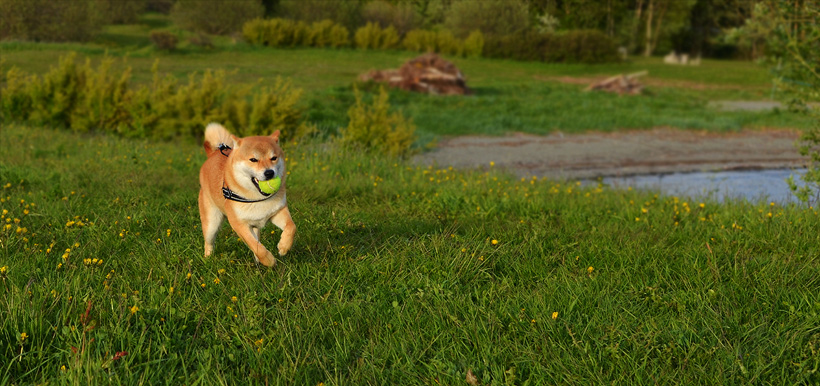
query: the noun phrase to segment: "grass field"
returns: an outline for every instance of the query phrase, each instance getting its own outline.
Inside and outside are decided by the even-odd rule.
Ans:
[[[298,229],[296,246],[274,270],[255,265],[249,252],[228,227],[222,228],[214,257],[203,260],[196,200],[197,170],[204,157],[198,144],[155,144],[10,125],[0,132],[0,204],[3,226],[0,232],[0,356],[0,383],[96,384],[100,383],[193,384],[464,384],[468,370],[483,384],[808,384],[820,382],[820,257],[817,210],[756,203],[704,203],[640,192],[541,180],[516,180],[493,171],[458,172],[446,169],[422,169],[321,144],[288,145],[289,201]],[[263,233],[266,245],[274,245],[279,235]]]
[[[633,57],[628,62],[599,65],[555,64],[474,58],[450,58],[466,75],[475,95],[467,97],[434,97],[398,91],[391,92],[391,103],[417,125],[418,146],[424,146],[443,136],[471,134],[501,135],[511,132],[534,133],[604,131],[666,127],[715,131],[767,128],[807,128],[814,124],[804,116],[783,110],[754,112],[724,112],[707,106],[713,100],[759,100],[773,98],[772,76],[767,66],[750,62],[704,60],[700,67],[664,65],[660,58]],[[1,43],[5,68],[16,66],[37,74],[45,73],[62,56],[74,51],[97,62],[106,55],[121,58],[114,66],[119,69],[132,68],[133,82],[137,84],[150,81],[152,65],[159,59],[159,71],[185,80],[190,73],[214,69],[231,70],[228,82],[270,85],[279,77],[290,79],[296,87],[306,90],[303,100],[305,116],[329,135],[347,124],[347,110],[354,102],[353,85],[360,74],[372,69],[397,68],[418,53],[398,51],[365,51],[353,49],[271,49],[254,47],[226,38],[215,38],[213,50],[187,44],[186,33],[170,25],[167,18],[149,14],[139,25],[106,27],[105,32],[95,42],[84,44]],[[593,79],[647,70],[648,93],[640,96],[618,96],[613,94],[584,92],[583,88]],[[183,37],[179,50],[173,53],[156,52],[147,37],[148,31],[159,28],[171,30]],[[579,84],[567,84],[559,81],[565,77],[582,79]],[[358,85],[369,91],[376,91],[369,85]]]
[[[286,143],[289,206],[298,230],[294,249],[273,270],[259,266],[229,227],[222,227],[213,257],[204,259],[197,205],[198,170],[205,157],[199,142],[156,143],[5,122],[0,130],[0,366],[0,384],[101,384],[464,385],[619,384],[623,385],[820,384],[820,219],[816,208],[756,202],[700,202],[643,191],[538,179],[519,180],[493,169],[491,160],[474,171],[425,168],[324,142]],[[765,68],[752,63],[707,61],[697,68],[667,67],[654,57],[600,67],[454,58],[477,93],[467,98],[438,98],[391,92],[391,103],[415,121],[422,145],[444,135],[635,129],[663,126],[721,131],[765,127],[808,127],[807,119],[789,112],[731,113],[706,109],[709,99],[767,99],[772,88]],[[144,37],[151,28],[175,29],[163,17],[149,16],[140,25],[108,27],[95,43],[83,44],[0,43],[5,67],[16,66],[40,75],[68,51],[99,60],[105,55],[127,58],[137,83],[148,81],[154,59],[160,58],[160,70],[181,77],[210,68],[236,69],[231,82],[270,82],[284,75],[305,90],[305,117],[329,132],[346,124],[356,75],[371,68],[398,67],[412,53],[305,49],[257,49],[219,38],[213,51],[182,44],[178,53],[156,53]],[[646,69],[661,82],[647,96],[625,97],[580,92],[582,86],[556,82],[555,77],[597,77]],[[269,248],[278,241],[278,232],[270,226],[261,238]]]

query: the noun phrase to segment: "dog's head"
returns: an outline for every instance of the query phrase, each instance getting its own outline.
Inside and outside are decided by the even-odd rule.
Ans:
[[[233,176],[239,184],[248,188],[252,187],[263,196],[269,196],[270,194],[262,192],[259,187],[259,182],[281,177],[284,185],[285,171],[284,155],[279,145],[280,130],[276,130],[271,136],[260,136],[240,138],[231,136],[234,143],[234,147],[230,155]]]

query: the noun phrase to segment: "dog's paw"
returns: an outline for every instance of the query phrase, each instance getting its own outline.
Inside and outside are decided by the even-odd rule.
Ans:
[[[258,256],[254,255],[256,262],[268,267],[272,267],[276,265],[276,261],[275,257],[271,253],[266,250],[265,252],[267,252],[262,256]]]

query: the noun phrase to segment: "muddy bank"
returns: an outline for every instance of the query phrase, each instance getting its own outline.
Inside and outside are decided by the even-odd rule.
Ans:
[[[794,144],[800,132],[792,130],[752,130],[729,133],[721,133],[668,129],[609,133],[563,134],[557,132],[546,137],[519,133],[501,137],[465,136],[446,139],[440,142],[435,150],[416,156],[415,162],[425,165],[452,166],[456,168],[486,168],[493,162],[496,168],[504,168],[517,175],[572,179],[704,171],[774,169],[802,167],[807,159],[799,155]]]

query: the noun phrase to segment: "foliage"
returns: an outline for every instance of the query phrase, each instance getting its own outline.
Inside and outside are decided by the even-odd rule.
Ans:
[[[273,19],[256,19],[247,23],[243,27],[243,35],[248,43],[273,47],[311,46],[318,47],[344,47],[349,45],[349,33],[346,28],[329,20],[318,21],[309,25],[303,21],[294,21],[286,19],[275,18]]]
[[[777,62],[776,79],[778,88],[789,105],[810,115],[815,122],[815,127],[811,130],[805,131],[801,136],[799,144],[800,153],[809,157],[806,173],[800,178],[804,181],[804,186],[798,186],[791,178],[788,183],[798,198],[805,202],[816,205],[820,200],[820,106],[820,31],[820,4],[811,0],[800,1],[768,0],[755,9],[756,17],[760,24],[768,25],[773,32],[768,42],[769,52]]]
[[[210,0],[206,1],[194,0],[177,0],[174,5],[171,14],[176,23],[184,28],[193,31],[221,35],[229,34],[241,30],[244,23],[262,16],[265,12],[260,0]]]
[[[399,35],[403,35],[416,27],[415,14],[409,2],[401,2],[394,4],[385,0],[373,0],[365,4],[362,9],[362,18],[365,23],[375,23],[384,28],[392,26],[396,29]]]
[[[215,47],[213,42],[211,38],[207,34],[203,33],[197,33],[192,36],[188,39],[189,43],[195,46],[205,48],[212,49]]]
[[[176,35],[168,31],[150,31],[149,37],[151,41],[158,49],[167,51],[171,51],[175,50],[178,42],[178,39]]]
[[[517,60],[553,62],[582,63],[596,63],[613,62],[618,60],[617,52],[614,42],[598,30],[578,30],[559,34],[544,34],[531,31],[521,31],[515,34],[499,37],[488,37],[484,45],[484,56],[495,58],[509,58]]]
[[[528,6],[524,0],[485,0],[481,1],[465,0],[459,0],[453,2],[446,14],[444,25],[457,36],[463,38],[473,31],[478,30],[489,36],[500,36],[509,35],[521,30],[529,29],[529,21]]]
[[[447,55],[461,55],[464,51],[463,43],[455,37],[450,31],[444,30],[417,30],[410,30],[405,36],[402,42],[402,46],[406,50],[418,52],[434,52]]]
[[[350,35],[349,31],[345,26],[336,23],[328,19],[312,23],[310,29],[309,35],[311,44],[317,47],[329,47],[336,48],[345,47],[350,45]]]
[[[391,26],[383,29],[377,24],[371,22],[357,30],[354,37],[356,47],[363,49],[379,49],[383,50],[396,48],[399,42],[399,37],[395,28]]]
[[[310,23],[325,20],[332,20],[335,24],[339,24],[349,31],[354,30],[363,24],[361,18],[362,1],[336,0],[280,0],[278,16],[284,18],[304,21]]]
[[[12,39],[36,41],[86,41],[92,38],[99,29],[103,21],[101,13],[96,8],[97,3],[93,0],[56,1],[50,0],[0,0],[0,39]]]
[[[278,79],[272,86],[262,87],[252,93],[250,87],[236,87],[225,83],[226,71],[205,70],[203,74],[190,73],[187,84],[180,85],[176,79],[158,74],[158,61],[153,68],[153,81],[148,85],[130,88],[130,69],[115,77],[111,70],[112,60],[107,58],[95,69],[87,59],[84,65],[76,65],[73,54],[60,59],[60,64],[41,77],[28,75],[15,68],[8,71],[0,99],[2,122],[28,122],[33,124],[65,128],[81,132],[97,131],[112,132],[131,137],[169,138],[174,137],[201,137],[203,127],[212,121],[220,122],[237,134],[246,135],[269,133],[279,129],[286,138],[301,129],[301,108],[297,106],[302,90],[293,89],[289,82]]]
[[[136,22],[140,14],[146,10],[147,6],[148,0],[130,0],[126,1],[118,0],[95,0],[95,5],[102,14],[102,18],[106,23],[115,24],[128,24]]]
[[[8,125],[0,133],[0,199],[0,355],[6,359],[0,377],[6,384],[215,384],[464,385],[468,371],[483,385],[604,384],[718,385],[723,384],[810,385],[820,383],[820,306],[817,302],[820,215],[815,210],[762,203],[695,201],[648,192],[510,176],[492,168],[470,171],[419,165],[323,144],[285,144],[288,166],[288,205],[299,228],[294,249],[280,260],[278,269],[258,268],[246,247],[227,226],[220,233],[214,256],[203,259],[197,207],[198,171],[204,159],[201,142],[152,143],[101,135],[79,135],[32,126]],[[260,241],[269,247],[279,240],[269,227],[260,231]]]
[[[348,111],[349,124],[341,133],[341,140],[343,144],[361,148],[367,151],[373,151],[390,156],[405,156],[409,154],[414,141],[415,126],[400,113],[390,113],[389,96],[382,86],[378,96],[371,105],[366,105],[358,89],[354,90],[356,102]]]
[[[467,57],[478,57],[482,56],[485,42],[483,33],[479,30],[473,30],[463,42],[463,55]]]

